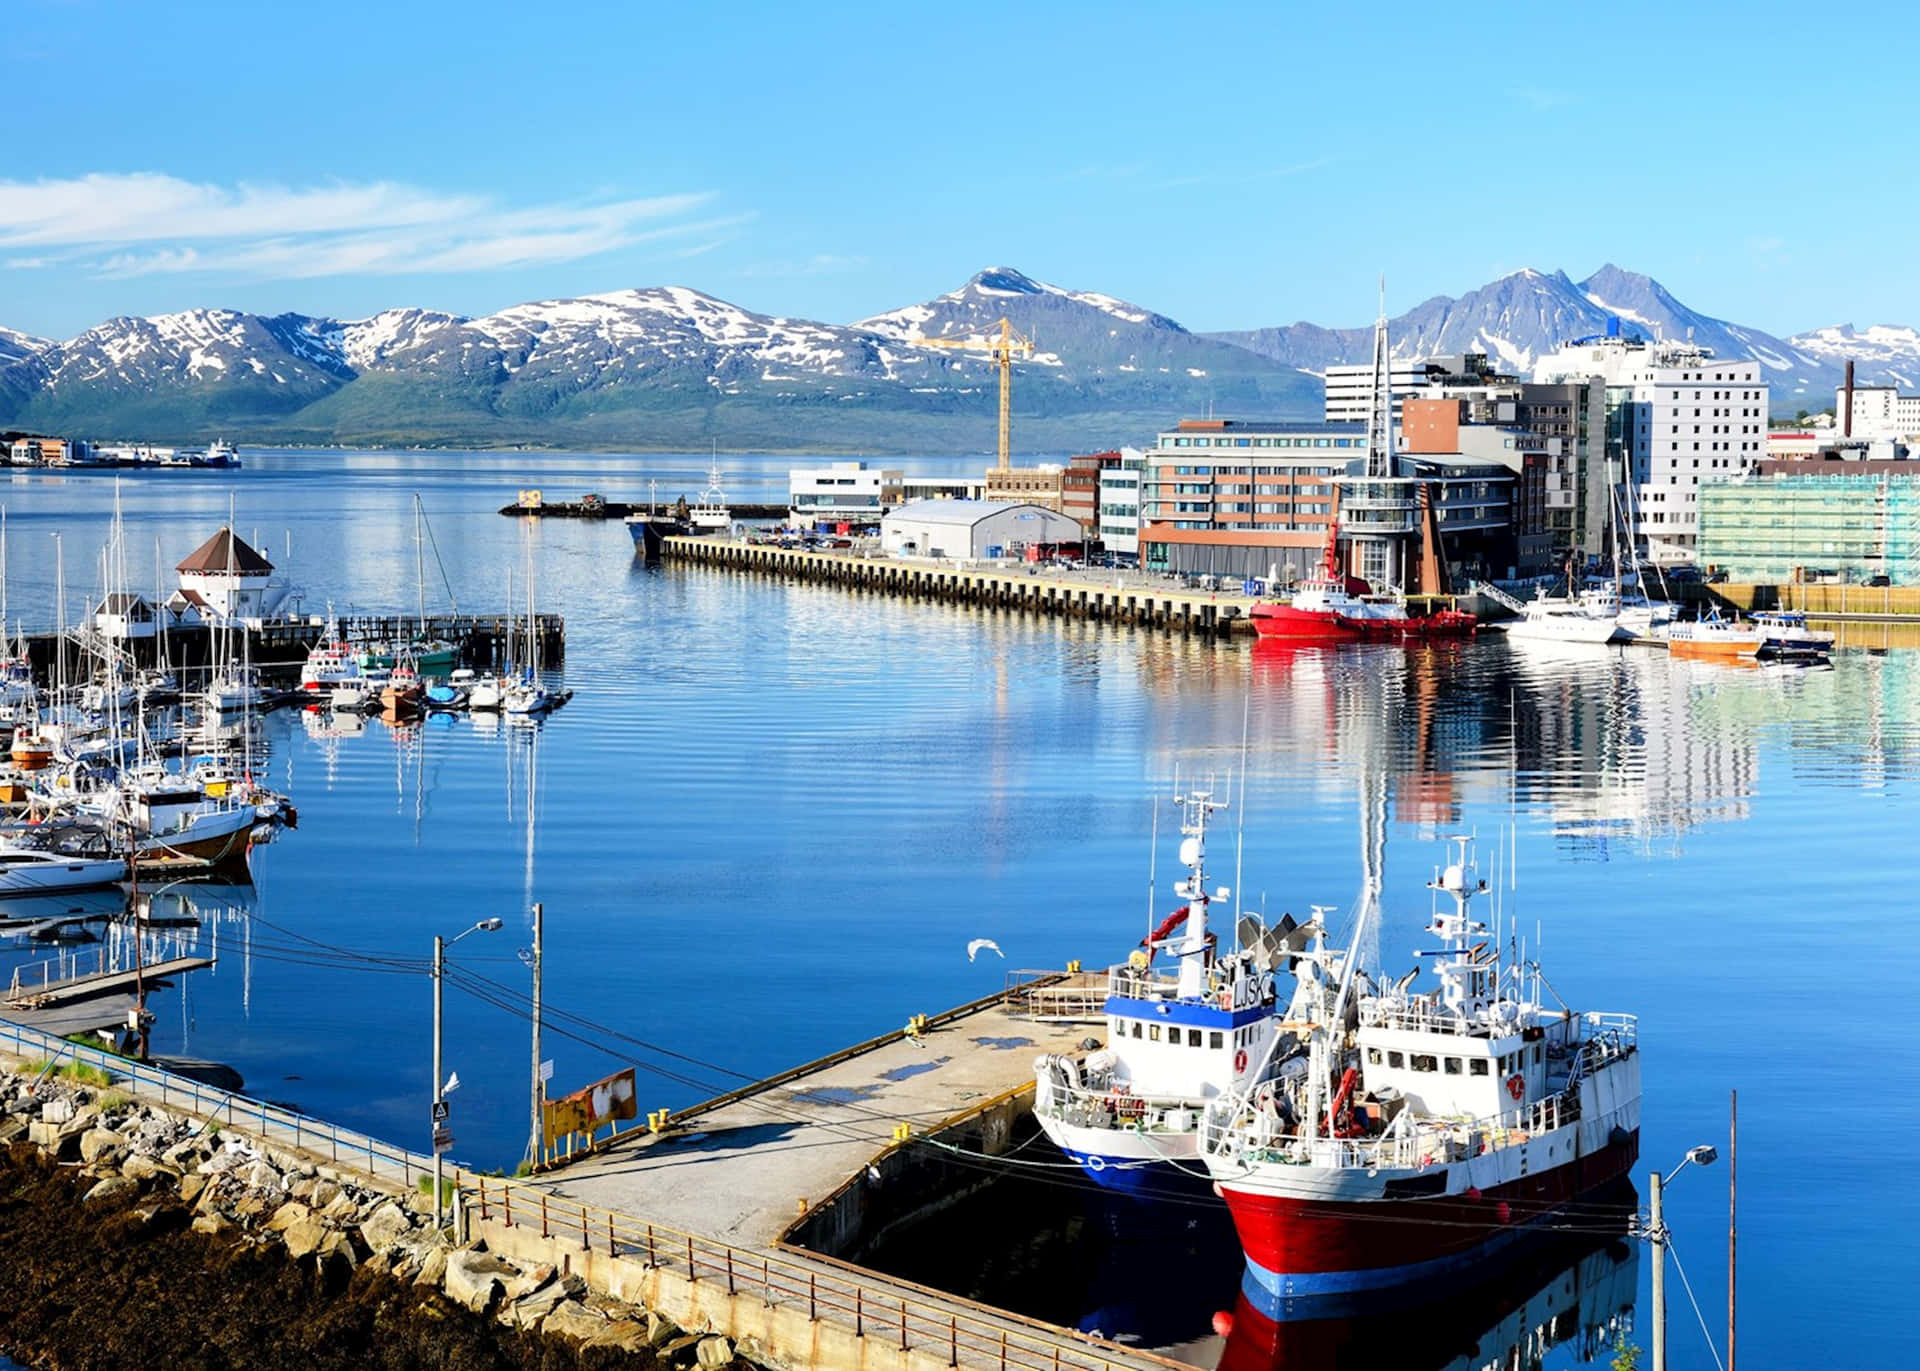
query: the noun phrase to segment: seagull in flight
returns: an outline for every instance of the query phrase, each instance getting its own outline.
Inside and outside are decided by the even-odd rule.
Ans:
[[[970,941],[967,946],[967,952],[970,963],[975,961],[979,953],[984,950],[990,950],[996,955],[1004,959],[1004,954],[996,942],[990,939],[981,938]]]

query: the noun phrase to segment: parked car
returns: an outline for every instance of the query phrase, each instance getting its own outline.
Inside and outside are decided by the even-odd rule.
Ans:
[[[1698,584],[1704,580],[1704,575],[1699,567],[1689,564],[1680,564],[1662,568],[1660,573],[1667,582],[1674,584]]]
[[[1871,575],[1865,582],[1866,586],[1875,588],[1890,587],[1891,583],[1890,577],[1884,573]]]

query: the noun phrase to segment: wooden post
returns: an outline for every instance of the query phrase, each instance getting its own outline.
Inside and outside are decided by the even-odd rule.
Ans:
[[[957,1315],[950,1315],[950,1354],[949,1367],[957,1367]]]
[[[907,1307],[906,1302],[903,1297],[900,1305],[901,1325],[900,1323],[901,1339],[900,1347],[903,1352],[908,1351],[907,1316]]]
[[[809,1322],[817,1321],[817,1278],[814,1272],[809,1271]]]
[[[864,1338],[863,1302],[862,1293],[862,1287],[855,1285],[855,1293],[856,1337]]]
[[[687,1260],[689,1268],[689,1279],[691,1283],[697,1281],[697,1274],[694,1264],[694,1251],[692,1235],[688,1234],[686,1242],[687,1250]]]
[[[733,1251],[732,1247],[728,1246],[725,1250],[726,1254],[726,1272],[728,1293],[731,1297],[736,1293],[735,1289]]]
[[[541,1236],[543,1240],[549,1238],[548,1199],[548,1193],[543,1190],[541,1194],[540,1210],[541,1220]]]

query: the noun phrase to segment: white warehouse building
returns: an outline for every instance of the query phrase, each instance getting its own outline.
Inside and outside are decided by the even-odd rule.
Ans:
[[[1085,535],[1075,518],[1032,504],[947,499],[922,501],[900,507],[881,520],[882,546],[888,555],[970,560],[1014,555],[1021,549],[1034,544],[1079,545]]]

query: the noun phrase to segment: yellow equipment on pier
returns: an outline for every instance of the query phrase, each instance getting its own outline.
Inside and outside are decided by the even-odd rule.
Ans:
[[[913,341],[918,345],[959,350],[985,350],[997,364],[999,372],[998,470],[1010,470],[1010,420],[1011,366],[1014,353],[1032,354],[1034,347],[1033,341],[1015,332],[1008,318],[1003,316],[999,321],[998,337],[989,336],[983,344],[967,339],[921,338]]]

